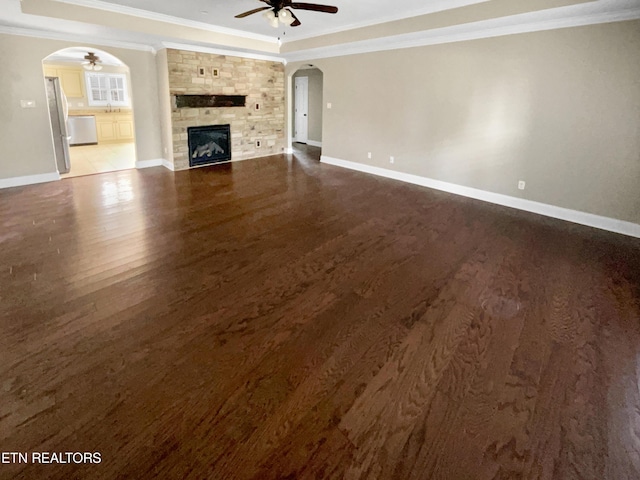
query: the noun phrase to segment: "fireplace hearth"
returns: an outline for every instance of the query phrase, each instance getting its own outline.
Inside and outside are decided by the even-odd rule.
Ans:
[[[192,127],[187,127],[189,150],[189,163],[191,167],[218,163],[231,160],[231,142],[230,125],[215,125]]]

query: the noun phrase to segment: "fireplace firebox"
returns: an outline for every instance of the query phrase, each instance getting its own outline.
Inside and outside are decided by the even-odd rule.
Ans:
[[[230,125],[215,125],[192,127],[187,127],[189,150],[189,162],[191,167],[212,164],[231,160],[231,142]]]

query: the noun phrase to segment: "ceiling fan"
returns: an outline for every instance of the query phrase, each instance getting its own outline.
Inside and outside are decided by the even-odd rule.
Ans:
[[[85,69],[88,70],[98,71],[102,69],[102,66],[98,64],[101,63],[100,57],[96,56],[94,52],[88,52],[88,54],[84,56],[85,61],[81,63]]]
[[[291,0],[259,0],[268,5],[245,12],[235,16],[235,18],[243,18],[259,12],[264,11],[263,15],[270,23],[272,27],[277,28],[281,23],[295,27],[302,24],[292,11],[292,9],[307,10],[334,14],[338,12],[338,8],[334,6],[307,3],[295,2]]]

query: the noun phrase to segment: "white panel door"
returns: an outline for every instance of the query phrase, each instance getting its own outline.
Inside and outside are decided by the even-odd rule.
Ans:
[[[307,143],[308,139],[308,77],[295,77],[295,141],[302,143]]]

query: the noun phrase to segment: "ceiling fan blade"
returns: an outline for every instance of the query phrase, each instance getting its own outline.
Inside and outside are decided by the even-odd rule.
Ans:
[[[289,11],[289,12],[292,16],[294,20],[294,22],[292,22],[290,26],[292,27],[296,27],[300,25],[301,25],[301,23],[294,13],[290,10]]]
[[[338,8],[334,6],[306,3],[293,2],[287,5],[287,6],[291,8],[297,9],[304,10],[316,11],[326,13],[330,13],[334,14],[338,12]]]
[[[244,18],[250,15],[266,10],[273,8],[269,6],[265,6],[267,7],[261,7],[236,15],[235,18]]]

